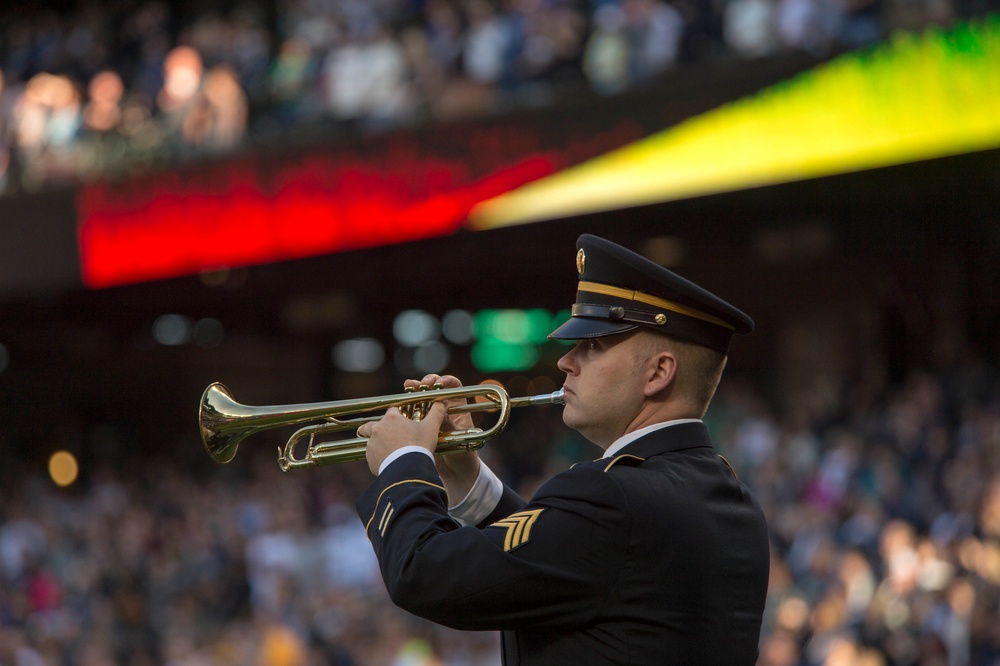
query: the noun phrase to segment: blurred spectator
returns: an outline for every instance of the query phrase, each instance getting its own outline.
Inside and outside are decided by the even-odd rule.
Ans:
[[[35,74],[27,83],[11,110],[14,144],[17,148],[20,160],[20,176],[23,186],[30,190],[38,190],[46,182],[58,182],[70,179],[75,173],[74,152],[73,148],[81,122],[81,97],[73,82],[66,76],[43,73]]]
[[[300,36],[293,36],[284,41],[281,45],[272,64],[268,77],[268,83],[272,116],[279,126],[288,127],[298,120],[306,118],[314,118],[319,114],[315,110],[318,103],[313,94],[311,84],[318,66],[317,59],[312,48],[307,40]]]
[[[383,25],[375,23],[354,29],[348,33],[344,42],[332,50],[323,65],[324,87],[326,91],[326,106],[333,117],[339,120],[362,121],[369,126],[388,127],[406,116],[409,106],[406,83],[408,75],[406,58],[402,48]]]
[[[630,50],[630,78],[635,82],[645,81],[674,66],[678,60],[685,26],[683,17],[675,7],[659,0],[622,0],[626,18],[626,32],[629,38]]]
[[[121,122],[121,105],[125,91],[123,82],[117,72],[106,70],[99,73],[92,78],[88,86],[88,100],[84,108],[82,125],[84,130],[102,134],[107,134],[117,129]]]
[[[248,105],[246,96],[239,84],[236,74],[228,65],[217,65],[207,72],[201,89],[195,97],[182,122],[181,134],[184,146],[194,151],[216,153],[230,151],[239,145],[245,134],[248,117]]]
[[[179,120],[200,91],[203,71],[203,61],[197,50],[187,46],[178,46],[168,53],[163,64],[163,84],[156,97],[158,109],[169,118],[176,118],[172,124],[180,124]]]
[[[11,150],[8,120],[12,115],[8,107],[11,95],[5,86],[5,76],[2,69],[0,69],[0,197],[6,190],[9,182],[11,161]]]
[[[956,15],[955,3],[951,0],[890,0],[886,5],[885,16],[887,32],[897,30],[916,31],[931,25],[945,26],[951,23]]]
[[[403,29],[400,36],[402,49],[407,63],[407,69],[409,73],[408,88],[413,107],[415,118],[429,117],[444,118],[453,114],[449,107],[453,104],[458,106],[453,115],[462,115],[469,106],[463,99],[452,102],[453,95],[448,94],[449,78],[444,68],[432,56],[430,43],[426,32],[420,27],[411,26]]]
[[[127,89],[152,99],[156,97],[163,84],[163,67],[167,54],[176,43],[171,31],[172,9],[162,0],[144,0],[131,12],[119,17],[122,27],[108,64],[115,67],[125,81]]]
[[[451,2],[447,0],[428,0],[424,7],[424,31],[427,43],[427,51],[431,58],[447,77],[453,77],[460,69],[460,61],[462,46],[462,34],[463,30],[462,19],[457,7]]]
[[[837,7],[832,0],[778,0],[776,11],[776,31],[783,48],[801,51],[820,56],[828,53],[834,47],[838,21]]]
[[[847,48],[854,48],[874,43],[882,38],[882,2],[878,0],[840,0],[839,13],[839,23],[836,35],[838,43]]]
[[[778,46],[775,33],[775,0],[730,0],[725,7],[723,18],[723,33],[726,45],[734,52],[747,59],[767,57],[775,53]]]
[[[601,95],[614,95],[628,88],[631,84],[630,71],[630,53],[628,37],[625,32],[626,20],[624,12],[617,3],[607,3],[596,10],[594,17],[594,27],[591,32],[584,50],[584,70],[593,89]]]

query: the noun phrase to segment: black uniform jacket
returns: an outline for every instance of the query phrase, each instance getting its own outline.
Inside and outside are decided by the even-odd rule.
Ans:
[[[759,505],[715,452],[703,423],[685,423],[662,428],[629,444],[615,458],[581,463],[547,481],[527,504],[506,487],[498,508],[480,526],[461,526],[447,514],[447,497],[429,456],[408,453],[389,465],[357,503],[390,596],[397,605],[419,616],[459,629],[503,631],[504,664],[615,664],[752,666],[756,660],[769,566],[768,531]]]

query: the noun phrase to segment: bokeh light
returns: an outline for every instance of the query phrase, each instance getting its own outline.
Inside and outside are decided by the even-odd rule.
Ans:
[[[407,310],[398,314],[393,323],[393,333],[395,338],[400,344],[412,347],[416,347],[437,340],[440,334],[440,325],[436,318],[423,310]]]
[[[413,363],[418,372],[425,373],[440,373],[447,367],[450,361],[451,357],[450,351],[446,345],[440,342],[432,342],[416,348],[413,355]]]
[[[164,314],[157,318],[154,323],[152,329],[153,338],[160,344],[167,346],[175,346],[182,345],[190,341],[193,327],[190,319],[182,315],[174,314]]]
[[[219,321],[213,318],[204,318],[197,321],[194,325],[192,334],[193,342],[198,346],[207,349],[217,348],[223,342],[225,335],[224,327]]]
[[[455,344],[468,344],[474,339],[475,331],[473,314],[465,310],[453,310],[446,313],[442,319],[442,333],[447,340]]]
[[[61,450],[54,453],[50,458],[48,464],[48,469],[50,477],[55,484],[61,487],[65,487],[72,484],[77,480],[79,473],[79,465],[75,456],[71,453],[65,450]]]
[[[376,371],[382,367],[385,359],[385,350],[380,342],[372,338],[358,338],[339,341],[332,349],[332,359],[336,368],[342,371],[367,373]]]

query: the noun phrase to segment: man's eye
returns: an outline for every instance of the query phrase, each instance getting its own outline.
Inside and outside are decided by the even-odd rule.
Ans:
[[[591,351],[595,351],[599,350],[600,346],[597,340],[589,340],[587,344],[587,348]]]

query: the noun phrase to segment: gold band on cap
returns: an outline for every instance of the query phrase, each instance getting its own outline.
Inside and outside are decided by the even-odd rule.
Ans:
[[[664,299],[641,292],[593,282],[580,281],[578,285],[579,290],[647,304],[704,321],[735,331],[734,326],[716,317],[689,307]]]

